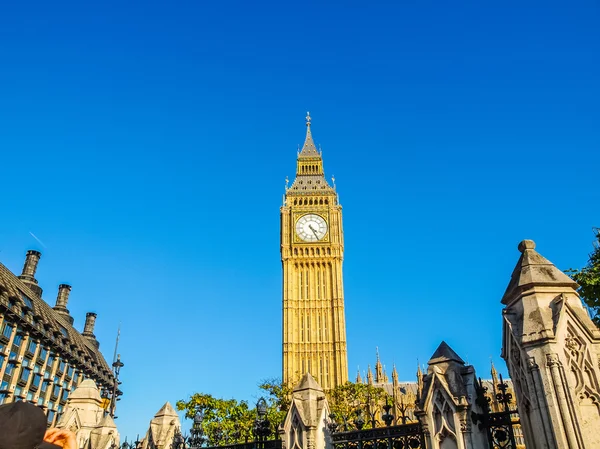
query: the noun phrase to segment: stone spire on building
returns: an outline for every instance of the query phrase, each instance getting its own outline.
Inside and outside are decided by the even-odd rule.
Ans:
[[[361,383],[363,382],[360,374],[360,369],[359,366],[357,370],[356,383]]]
[[[371,370],[370,364],[368,365],[367,378],[367,382],[369,385],[373,385],[373,374]]]
[[[398,384],[398,375],[395,363],[393,366],[392,375],[392,382],[394,386],[397,386]]]
[[[492,380],[496,385],[498,382],[498,373],[494,365],[493,360],[491,362],[491,372]]]
[[[375,381],[376,383],[380,383],[384,382],[384,378],[383,369],[380,359],[378,348],[377,346],[376,348],[376,354],[375,375]]]
[[[420,399],[422,394],[424,384],[423,383],[423,373],[419,364],[418,362],[417,373],[416,372],[417,381],[417,399]]]
[[[334,193],[334,189],[328,184],[324,174],[322,155],[316,147],[311,132],[311,117],[307,112],[306,123],[307,130],[304,144],[298,155],[297,164],[296,177],[292,185],[288,190],[292,192],[306,191],[307,194],[316,193]]]
[[[313,140],[311,130],[311,119],[310,114],[311,113],[307,112],[306,121],[306,125],[307,129],[305,141],[302,149],[299,154],[299,157],[312,157],[316,156],[320,157],[321,155],[319,151],[317,151],[316,147]]]

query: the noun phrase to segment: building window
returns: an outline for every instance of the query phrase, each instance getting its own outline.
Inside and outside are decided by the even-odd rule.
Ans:
[[[48,353],[47,349],[44,347],[42,347],[40,351],[39,357],[40,361],[44,362]]]
[[[48,413],[48,423],[51,425],[54,419],[55,413],[53,410],[49,410]]]
[[[13,328],[9,325],[6,323],[4,323],[2,331],[2,335],[7,338],[11,338],[10,337],[12,334]]]
[[[4,380],[0,383],[0,392],[8,392],[9,390],[9,386],[8,381]]]
[[[13,339],[13,344],[18,347],[22,343],[23,339],[23,335],[21,333],[17,333],[15,336],[14,341]]]
[[[69,366],[67,373],[68,378],[69,377],[73,377],[73,373],[74,369],[73,366]]]
[[[61,389],[60,385],[55,385],[53,391],[53,396],[58,397],[60,392],[60,387]]]
[[[44,402],[44,398],[41,396],[39,397],[37,402],[38,406],[42,406]]]
[[[35,352],[37,348],[37,344],[35,341],[31,340],[29,343],[28,348],[28,352],[33,355]]]
[[[3,392],[0,392],[0,404],[3,404],[7,398],[8,394]]]
[[[64,327],[59,325],[60,332],[63,333],[61,334],[68,338],[69,336],[67,329]]]
[[[33,377],[31,386],[36,388],[39,387],[41,379],[41,378],[40,374],[37,373],[33,375],[35,376]]]
[[[26,305],[29,309],[33,310],[33,305],[32,301],[29,297],[22,293],[21,294],[21,298]]]
[[[29,378],[31,372],[29,368],[24,367],[21,371],[21,374],[19,380],[25,382],[27,382]]]
[[[26,399],[31,402],[33,400],[34,394],[33,392],[29,391],[27,394]]]
[[[9,376],[13,373],[14,369],[14,365],[10,363],[6,366],[5,372],[6,373],[4,374]]]
[[[61,372],[64,372],[65,368],[66,365],[64,361],[61,360],[59,365],[59,369],[57,369]]]
[[[51,352],[50,354],[47,362],[47,367],[51,369],[52,366],[54,362],[54,356]]]
[[[62,402],[66,401],[69,394],[69,391],[65,389],[64,391],[63,389],[62,395],[60,401]]]

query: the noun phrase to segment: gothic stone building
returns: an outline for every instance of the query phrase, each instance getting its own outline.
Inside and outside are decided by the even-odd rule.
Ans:
[[[49,426],[58,422],[70,392],[85,379],[92,379],[104,393],[106,403],[114,384],[112,371],[99,350],[99,344],[94,334],[95,313],[87,313],[84,329],[81,333],[73,326],[74,320],[66,307],[72,286],[64,284],[59,285],[57,298],[54,308],[47,304],[42,297],[42,291],[35,276],[41,253],[31,250],[27,254],[22,273],[18,277],[0,263],[0,404],[20,400],[27,401],[39,405],[47,412]]]

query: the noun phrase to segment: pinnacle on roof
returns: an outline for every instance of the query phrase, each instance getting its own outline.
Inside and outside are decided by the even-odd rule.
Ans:
[[[464,365],[465,363],[456,353],[455,351],[450,348],[448,344],[443,340],[432,356],[427,364],[431,365],[439,363],[454,361]]]
[[[493,380],[497,379],[498,375],[498,373],[494,365],[493,361],[491,361],[491,375]]]
[[[171,416],[178,417],[177,413],[169,402],[166,402],[161,408],[155,415],[155,419],[156,418],[164,416]]]
[[[535,242],[532,240],[522,240],[518,246],[518,250],[522,253],[512,274],[511,279],[502,299],[502,303],[507,304],[514,295],[515,291],[523,290],[527,287],[536,285],[541,286],[555,286],[570,287],[574,289],[578,288],[577,283],[560,270],[551,262],[539,254],[535,249]]]
[[[362,379],[360,373],[360,369],[358,366],[357,371],[356,383],[362,383]]]
[[[309,389],[321,391],[323,391],[322,387],[319,385],[312,375],[308,372],[303,376],[298,386],[293,391],[297,391]]]
[[[320,157],[321,155],[319,151],[317,151],[316,147],[313,140],[311,132],[311,119],[310,114],[311,113],[307,112],[306,121],[306,125],[307,129],[305,141],[302,149],[299,154],[299,157]]]

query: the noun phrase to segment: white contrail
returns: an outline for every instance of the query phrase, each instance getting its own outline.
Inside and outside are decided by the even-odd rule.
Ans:
[[[29,234],[45,248],[47,248],[45,244],[37,237],[30,231]]]

